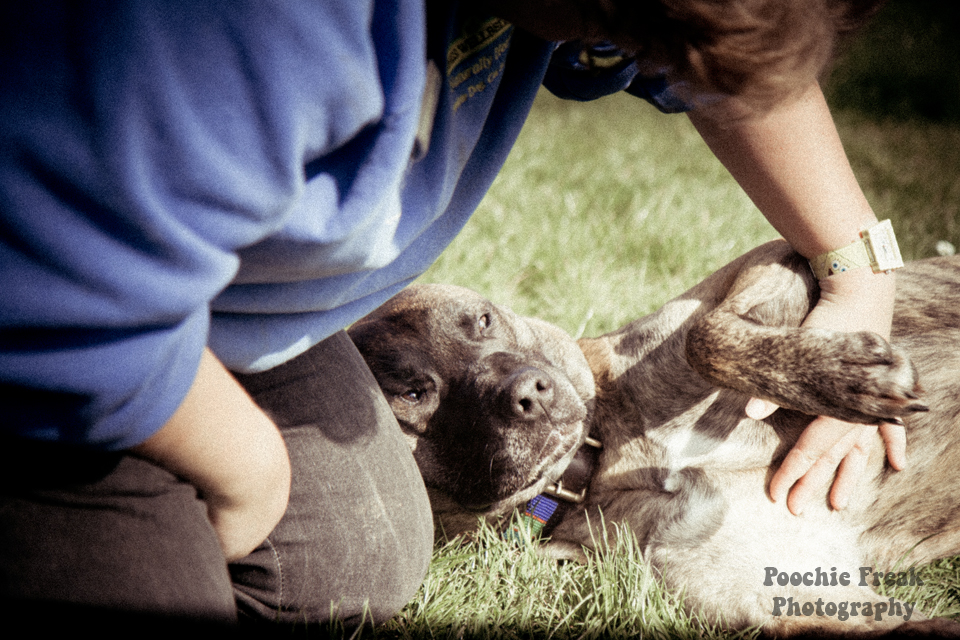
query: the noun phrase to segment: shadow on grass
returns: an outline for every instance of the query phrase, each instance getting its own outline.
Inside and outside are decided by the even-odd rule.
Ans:
[[[842,51],[827,84],[827,95],[834,109],[855,110],[870,118],[907,120],[920,119],[935,122],[960,123],[960,3],[937,0],[890,0],[869,23]]]

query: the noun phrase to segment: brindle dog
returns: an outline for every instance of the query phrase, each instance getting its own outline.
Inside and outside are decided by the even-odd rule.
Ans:
[[[874,583],[917,580],[910,567],[960,552],[959,476],[950,470],[960,451],[960,257],[916,261],[898,272],[898,294],[891,345],[875,335],[798,328],[819,295],[816,283],[803,259],[779,241],[748,252],[658,311],[607,335],[575,343],[555,326],[516,315],[462,288],[427,286],[410,288],[356,325],[350,333],[367,360],[411,442],[433,502],[438,525],[448,535],[475,527],[477,514],[500,518],[558,477],[587,431],[604,445],[584,503],[566,514],[553,530],[548,550],[558,556],[575,556],[593,544],[600,521],[628,524],[648,561],[659,570],[669,588],[684,591],[686,604],[705,618],[736,628],[759,624],[770,634],[956,630],[946,621],[925,621],[912,605],[878,595]],[[869,456],[868,473],[845,510],[832,511],[825,500],[796,517],[767,497],[767,482],[814,414],[867,423],[902,418],[908,431],[908,468],[898,473],[887,465],[879,436]],[[743,410],[749,397],[764,398],[784,407],[762,422],[747,418]]]

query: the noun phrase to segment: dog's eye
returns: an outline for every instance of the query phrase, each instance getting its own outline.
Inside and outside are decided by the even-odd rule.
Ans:
[[[481,315],[478,319],[477,324],[478,331],[481,335],[489,328],[491,321],[491,317],[489,313]]]
[[[407,402],[413,404],[419,403],[422,399],[425,393],[422,389],[411,389],[399,394],[402,399]]]

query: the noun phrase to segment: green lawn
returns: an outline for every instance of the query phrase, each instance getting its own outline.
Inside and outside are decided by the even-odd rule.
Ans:
[[[422,281],[455,283],[474,288],[497,302],[556,323],[576,335],[602,334],[653,310],[728,261],[777,235],[710,152],[683,115],[666,116],[625,94],[585,104],[561,101],[543,92],[513,153],[476,215]],[[862,187],[880,219],[892,218],[906,260],[935,255],[938,240],[960,246],[960,126],[955,124],[875,121],[854,112],[839,112],[836,121]]]
[[[451,283],[470,287],[520,313],[551,320],[575,336],[602,334],[652,311],[748,249],[778,236],[704,146],[685,116],[665,116],[630,96],[615,96],[589,104],[568,103],[543,93],[507,164],[474,218],[422,281]],[[589,565],[557,564],[500,541],[495,533],[485,532],[476,539],[440,547],[419,597],[377,635],[388,637],[505,637],[509,638],[698,637],[714,634],[681,614],[677,596],[663,593],[635,551],[626,547],[604,554]],[[960,248],[960,124],[951,103],[932,115],[901,101],[896,109],[867,109],[874,94],[893,91],[888,72],[862,49],[851,49],[852,61],[838,66],[828,96],[837,105],[836,120],[855,171],[878,217],[892,219],[906,260],[932,256],[941,240]],[[927,588],[909,599],[921,599],[928,613],[960,614],[960,559],[948,559],[924,569]],[[872,35],[882,54],[894,59],[898,51],[891,26],[910,4],[896,1]],[[942,37],[951,56],[957,39]]]

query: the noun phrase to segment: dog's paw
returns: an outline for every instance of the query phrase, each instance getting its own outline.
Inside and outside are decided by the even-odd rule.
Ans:
[[[828,414],[844,420],[869,423],[901,418],[916,412],[927,411],[928,407],[920,401],[921,390],[915,368],[903,350],[893,346],[876,334],[868,332],[835,335],[829,348],[821,350],[820,371],[815,373],[819,379],[819,396],[833,406]]]

